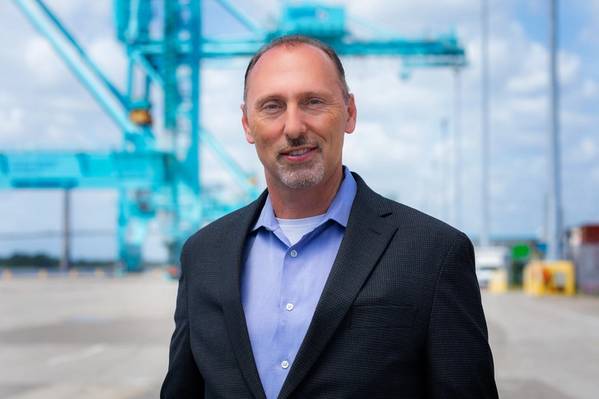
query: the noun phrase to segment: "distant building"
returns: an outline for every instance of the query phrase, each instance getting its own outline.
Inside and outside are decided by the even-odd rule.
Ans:
[[[577,227],[571,229],[568,234],[568,254],[575,264],[576,274],[576,280],[579,292],[590,294],[599,294],[599,224],[588,224]]]

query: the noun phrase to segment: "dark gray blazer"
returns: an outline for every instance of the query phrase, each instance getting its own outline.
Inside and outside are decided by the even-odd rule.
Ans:
[[[429,216],[380,196],[371,190],[357,174],[358,189],[342,243],[307,333],[278,398],[497,398],[492,358],[475,270],[472,244],[463,233]],[[264,193],[259,199],[205,227],[188,239],[181,254],[181,271],[175,316],[176,327],[171,341],[169,369],[161,390],[161,398],[265,398],[254,360],[240,297],[240,277],[243,250],[246,236],[258,216],[266,197]]]

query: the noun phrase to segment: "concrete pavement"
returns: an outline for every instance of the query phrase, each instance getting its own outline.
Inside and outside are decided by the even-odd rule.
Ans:
[[[156,398],[167,367],[170,335],[174,326],[173,315],[177,284],[164,278],[161,272],[150,272],[145,274],[116,278],[101,276],[47,278],[15,277],[0,280],[0,398],[13,399],[145,399]],[[496,295],[482,293],[496,365],[496,375],[501,397],[509,399],[595,399],[599,388],[599,298],[582,297],[570,298],[531,298],[519,293]]]

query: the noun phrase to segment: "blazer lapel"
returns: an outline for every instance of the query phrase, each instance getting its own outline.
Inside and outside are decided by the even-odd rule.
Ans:
[[[287,398],[306,375],[321,353],[348,311],[358,293],[393,236],[397,228],[383,218],[391,213],[385,210],[383,205],[378,210],[375,204],[385,205],[382,198],[369,189],[359,176],[354,175],[358,184],[358,188],[344,237],[308,330],[290,371],[279,395],[280,399]]]
[[[265,191],[259,199],[242,210],[239,218],[232,218],[230,228],[222,231],[221,242],[226,243],[215,256],[223,266],[221,299],[228,335],[241,371],[247,384],[255,398],[265,398],[265,394],[257,371],[249,337],[244,311],[241,303],[240,286],[240,278],[244,246],[248,233],[261,209],[267,196]]]

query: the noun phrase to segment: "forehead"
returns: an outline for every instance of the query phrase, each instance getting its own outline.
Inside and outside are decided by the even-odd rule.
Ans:
[[[279,89],[315,91],[321,90],[328,91],[333,91],[340,87],[338,72],[334,63],[324,51],[314,46],[304,43],[300,44],[278,46],[265,52],[256,63],[248,75],[248,97]]]

